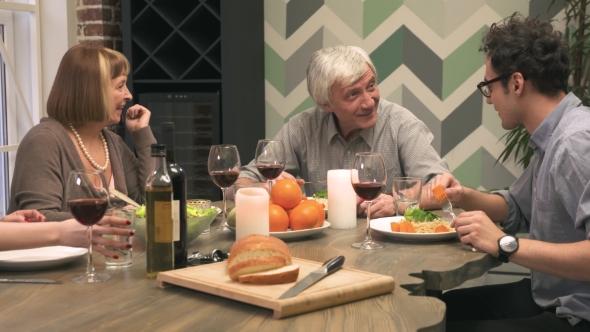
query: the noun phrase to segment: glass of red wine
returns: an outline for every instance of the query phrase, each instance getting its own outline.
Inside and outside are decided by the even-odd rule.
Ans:
[[[354,243],[351,246],[358,249],[369,250],[381,249],[385,247],[381,244],[372,240],[370,232],[370,207],[373,199],[377,198],[383,191],[387,179],[387,175],[384,160],[380,153],[356,153],[355,159],[351,173],[351,183],[357,195],[367,203],[367,222],[364,242]]]
[[[241,165],[237,146],[224,144],[225,145],[213,145],[210,150],[208,161],[208,169],[210,176],[215,184],[222,190],[223,200],[223,220],[219,228],[221,230],[229,230],[228,225],[226,220],[227,216],[226,201],[226,190],[234,184],[238,178]]]
[[[92,261],[92,226],[98,223],[105,214],[109,205],[109,197],[108,186],[103,172],[96,170],[75,170],[70,173],[67,184],[67,197],[69,210],[73,217],[82,225],[87,226],[88,243],[88,259],[86,272],[80,276],[70,279],[74,282],[79,283],[93,283],[107,281],[112,277],[108,274],[96,273]]]
[[[263,139],[258,141],[255,161],[257,168],[260,174],[267,179],[270,194],[272,187],[272,180],[277,179],[284,169],[286,161],[285,149],[282,141],[278,140],[271,140]]]

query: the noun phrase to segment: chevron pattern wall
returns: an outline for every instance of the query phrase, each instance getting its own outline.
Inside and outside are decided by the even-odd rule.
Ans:
[[[452,172],[465,186],[486,190],[508,187],[523,170],[511,160],[503,164],[495,163],[505,144],[499,141],[504,132],[493,106],[488,105],[476,86],[483,78],[485,70],[484,57],[478,50],[482,35],[488,26],[518,12],[525,16],[559,20],[563,13],[563,3],[558,1],[549,9],[551,0],[265,0],[265,25],[266,135],[272,138],[285,122],[294,115],[314,105],[306,89],[305,72],[311,53],[323,47],[343,44],[360,46],[368,52],[376,67],[381,97],[404,106],[425,122],[434,135],[433,147],[448,162]]]

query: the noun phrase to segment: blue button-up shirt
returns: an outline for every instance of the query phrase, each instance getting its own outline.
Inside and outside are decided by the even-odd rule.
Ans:
[[[581,101],[570,92],[557,106],[532,134],[528,145],[534,150],[534,155],[525,171],[508,190],[496,192],[504,197],[508,204],[508,216],[503,225],[505,232],[512,233],[528,228],[530,239],[554,243],[573,243],[590,239],[590,109],[581,105]],[[590,282],[574,281],[531,270],[532,291],[535,302],[542,307],[556,307],[557,316],[567,318],[572,325],[579,322],[580,318],[590,321]]]

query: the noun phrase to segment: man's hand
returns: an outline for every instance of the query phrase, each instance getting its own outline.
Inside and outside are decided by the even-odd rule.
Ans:
[[[126,123],[127,129],[131,132],[145,127],[149,125],[149,121],[151,116],[151,112],[146,108],[138,104],[135,104],[127,109],[126,114]]]
[[[444,173],[436,176],[430,183],[423,185],[421,198],[420,203],[420,207],[425,210],[436,209],[441,208],[432,191],[433,188],[439,185],[446,189],[447,188],[458,182],[451,173]]]
[[[303,186],[305,181],[304,179],[296,178],[292,175],[288,173],[283,171],[280,175],[280,176],[275,179],[274,181],[279,181],[279,180],[287,178],[288,179],[292,179],[296,181],[299,186]]]
[[[469,245],[486,252],[498,258],[498,240],[506,234],[500,230],[484,212],[480,211],[462,212],[456,219],[451,222],[451,227],[454,227],[462,243]]]
[[[376,218],[387,217],[391,216],[395,214],[394,200],[393,196],[386,194],[382,194],[372,201],[370,209],[371,209],[371,218]],[[357,196],[357,215],[367,215],[367,203],[363,200]]]
[[[460,205],[461,202],[465,196],[465,188],[460,184],[458,180],[453,177],[451,183],[446,186],[447,187],[443,186],[444,189],[445,187],[445,192],[450,202],[454,204]]]

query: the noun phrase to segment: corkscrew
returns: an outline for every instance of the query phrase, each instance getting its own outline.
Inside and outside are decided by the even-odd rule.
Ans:
[[[198,265],[211,263],[223,261],[223,260],[228,258],[230,254],[223,253],[220,249],[215,249],[209,254],[202,254],[198,251],[193,252],[192,254],[188,256],[188,265]]]

